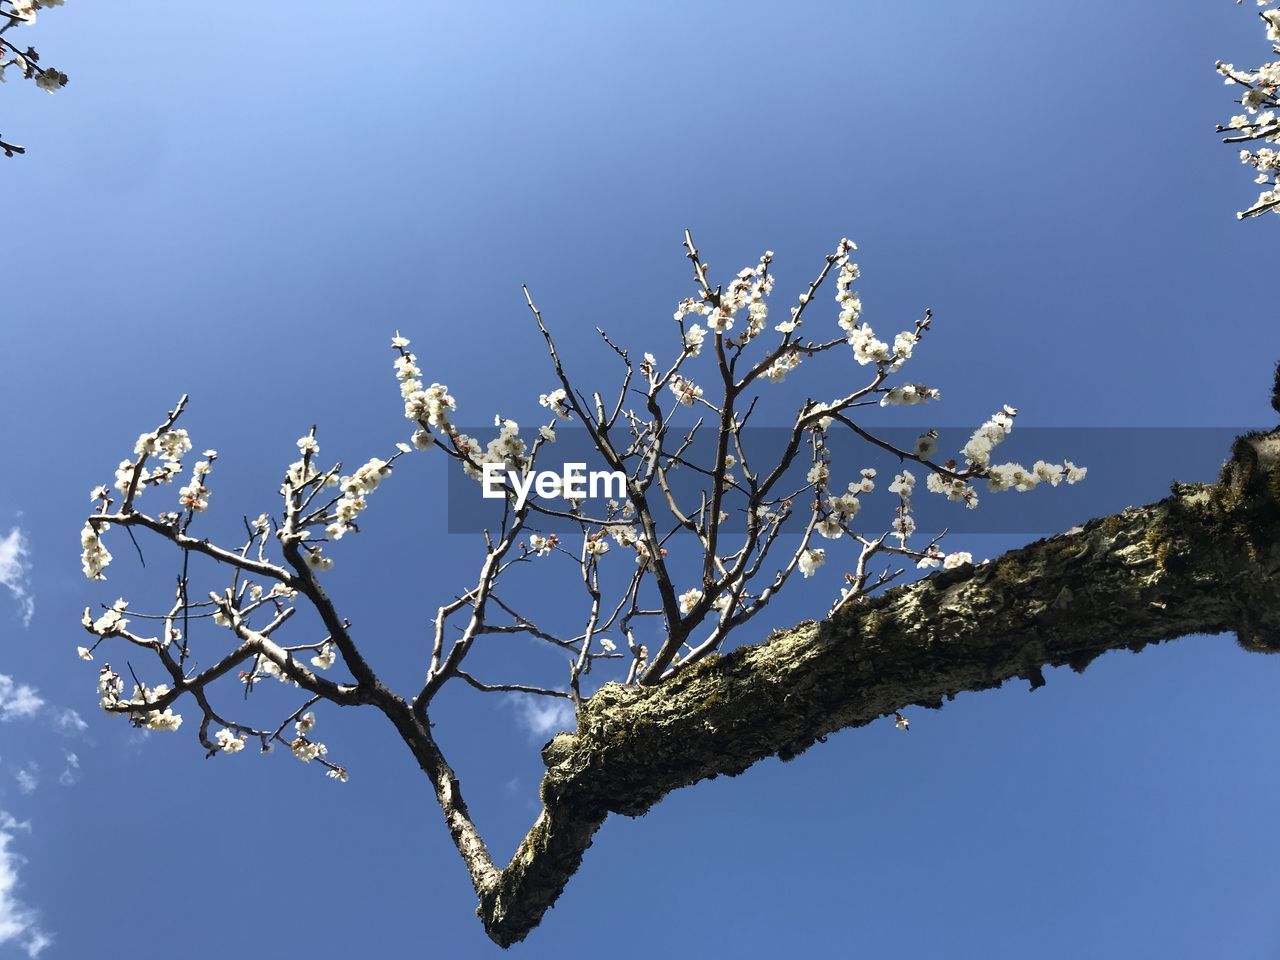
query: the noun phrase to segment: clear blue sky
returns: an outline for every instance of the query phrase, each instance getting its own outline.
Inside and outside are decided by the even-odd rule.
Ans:
[[[75,659],[84,604],[159,596],[173,568],[154,544],[145,577],[118,536],[108,585],[89,585],[79,573],[76,542],[88,495],[181,392],[190,392],[194,443],[219,449],[210,532],[267,509],[295,438],[318,421],[327,454],[362,461],[404,435],[385,341],[396,327],[413,337],[428,378],[446,381],[475,424],[501,413],[528,421],[549,382],[519,287],[532,286],[571,363],[595,364],[597,323],[642,351],[670,334],[670,309],[689,290],[678,238],[687,225],[721,277],[774,249],[781,297],[793,297],[841,235],[860,242],[866,319],[890,332],[932,306],[938,329],[913,369],[945,393],[938,424],[973,424],[1006,401],[1043,426],[1229,426],[1269,422],[1266,394],[1280,347],[1269,267],[1276,223],[1234,221],[1256,192],[1212,126],[1233,112],[1214,59],[1246,63],[1266,53],[1252,8],[1218,2],[942,3],[546,3],[327,5],[98,4],[71,0],[26,35],[72,82],[55,97],[10,80],[0,130],[30,153],[5,162],[8,254],[0,335],[0,536],[21,530],[31,621],[13,591],[0,591],[0,674],[33,688],[45,705],[0,723],[0,808],[30,828],[2,830],[19,885],[0,904],[25,903],[54,942],[42,956],[233,957],[498,956],[473,915],[474,898],[426,783],[384,720],[321,710],[322,736],[353,777],[339,786],[285,755],[204,758],[190,730],[142,737],[96,708],[95,667]],[[914,714],[908,735],[886,722],[836,736],[787,765],[775,761],[671,796],[641,821],[609,821],[559,903],[514,957],[660,956],[1277,957],[1278,658],[1249,657],[1221,636],[1104,657],[1082,676],[1056,670],[1033,696],[1021,684]],[[429,609],[469,578],[475,539],[445,534],[443,465],[418,459],[371,508],[363,535],[337,549],[331,588],[379,667],[409,691]],[[446,699],[440,733],[496,855],[506,857],[534,814],[541,742],[517,707],[476,696]],[[758,622],[758,635],[820,611],[826,595],[801,589]],[[1158,499],[1174,476],[1134,476],[1131,502]],[[988,557],[1017,542],[979,536],[954,546]],[[825,393],[849,367],[835,365],[794,389]],[[1173,472],[1207,480],[1214,467],[1200,457]],[[0,946],[18,957],[31,931]]]

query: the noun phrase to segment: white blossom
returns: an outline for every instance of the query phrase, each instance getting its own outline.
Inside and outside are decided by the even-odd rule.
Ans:
[[[693,406],[695,402],[703,396],[703,390],[691,381],[678,375],[672,377],[669,383],[669,389],[673,392],[680,403],[687,406]]]
[[[860,365],[866,365],[870,363],[888,363],[892,358],[888,345],[874,337],[873,329],[868,325],[864,324],[854,328],[848,333],[847,340],[853,347],[854,357]]]
[[[324,744],[312,742],[302,737],[298,737],[289,744],[293,755],[303,762],[309,762],[328,753]]]
[[[317,655],[311,658],[310,663],[316,668],[322,670],[326,670],[334,665],[336,657],[335,650],[333,644],[326,642],[321,647]]]
[[[700,354],[706,334],[706,330],[698,324],[694,323],[685,333],[684,338],[685,348],[691,356],[697,356]]]
[[[536,534],[531,534],[528,541],[530,549],[538,556],[544,556],[550,553],[557,543],[557,539],[554,534],[550,536],[546,537]]]
[[[683,614],[689,614],[697,604],[703,598],[703,592],[695,588],[691,588],[679,596],[678,600],[680,612]]]
[[[222,752],[229,753],[235,753],[241,751],[245,745],[245,739],[229,729],[224,728],[217,731],[215,735],[215,741]]]
[[[818,522],[815,526],[815,530],[822,536],[827,539],[839,539],[843,534],[843,527],[840,521],[836,516],[832,515]]]
[[[162,711],[152,711],[146,715],[143,725],[148,729],[152,730],[170,732],[176,731],[183,724],[181,715],[174,713],[169,707]]]
[[[86,577],[91,580],[105,580],[103,572],[112,560],[112,556],[103,544],[99,533],[92,523],[86,522],[81,534],[82,554],[81,558],[83,571]]]
[[[798,565],[802,575],[806,578],[810,577],[825,561],[825,550],[821,548],[811,548],[801,552],[798,559]]]
[[[885,391],[880,400],[880,406],[921,404],[940,397],[940,391],[922,384],[905,384]]]
[[[566,403],[567,393],[563,388],[557,388],[549,393],[540,395],[539,400],[540,405],[549,409],[559,418],[566,419],[571,419],[571,411]]]

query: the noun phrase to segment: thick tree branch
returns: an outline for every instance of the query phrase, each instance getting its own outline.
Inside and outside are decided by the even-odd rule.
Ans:
[[[1079,671],[1108,649],[1132,649],[1191,634],[1235,633],[1248,650],[1280,651],[1280,432],[1240,438],[1218,485],[1176,485],[1172,496],[1156,504],[1128,510],[1020,549],[977,567],[966,565],[842,608],[832,619],[779,632],[764,643],[712,657],[655,686],[608,684],[581,706],[578,732],[556,736],[542,751],[548,767],[541,789],[544,810],[504,871],[497,875],[471,867],[480,900],[478,911],[491,938],[503,947],[523,939],[553,904],[609,812],[639,817],[670,791],[718,775],[735,775],[770,755],[789,759],[834,731],[866,724],[912,705],[935,708],[960,692],[990,689],[1019,676],[1041,686],[1043,667],[1068,665]]]

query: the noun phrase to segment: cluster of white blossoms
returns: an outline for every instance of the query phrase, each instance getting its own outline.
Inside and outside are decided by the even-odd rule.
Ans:
[[[326,534],[332,540],[339,540],[355,526],[355,520],[367,506],[367,496],[377,489],[383,477],[391,473],[392,467],[388,462],[377,458],[372,458],[350,475],[341,477],[338,482],[342,495],[333,506],[332,513],[327,517]],[[314,438],[299,439],[299,447],[306,439],[314,443]],[[317,555],[312,552],[309,557]]]
[[[286,470],[284,485],[282,494],[287,495],[296,491],[301,491],[303,487],[320,477],[320,472],[315,463],[314,458],[307,455],[308,451],[305,447],[302,458],[290,464]],[[336,484],[336,476],[327,482]],[[303,442],[299,441],[300,448]],[[318,451],[318,445],[314,448]]]
[[[892,361],[892,355],[887,344],[875,338],[873,329],[869,325],[864,323],[854,328],[848,332],[847,339],[853,348],[854,356],[860,365],[866,365],[872,363],[883,364]]]
[[[902,405],[906,406],[920,404],[940,398],[940,391],[934,388],[930,388],[923,384],[906,384],[888,389],[881,397],[880,406]]]
[[[838,321],[840,327],[850,334],[856,329],[861,315],[862,305],[860,298],[852,288],[852,284],[857,280],[860,275],[858,264],[849,259],[849,253],[857,249],[856,244],[846,238],[841,241],[837,250],[838,264],[835,299],[840,305],[840,315]]]
[[[1277,115],[1280,104],[1280,59],[1263,64],[1254,70],[1239,70],[1232,64],[1219,61],[1216,66],[1228,86],[1244,88],[1239,102],[1245,112],[1231,117],[1227,125],[1218,127],[1220,131],[1229,133],[1228,142],[1260,141],[1266,143],[1280,143],[1280,120]],[[1280,168],[1280,156],[1271,146],[1240,150],[1240,161],[1256,170],[1255,182],[1263,187],[1254,205],[1236,215],[1241,219],[1270,211],[1280,213],[1280,185],[1277,181],[1277,172]],[[1280,55],[1280,8],[1261,11],[1267,38],[1276,54]],[[1274,0],[1258,0],[1258,6],[1269,6]]]
[[[123,679],[111,670],[109,665],[104,664],[99,673],[98,691],[102,708],[110,712],[126,713],[135,726],[158,731],[174,732],[182,725],[182,717],[168,707],[161,710],[148,707],[170,692],[168,685],[162,684],[152,688],[136,685],[131,699],[122,699]]]
[[[847,491],[838,496],[832,495],[825,500],[826,516],[815,525],[815,530],[823,537],[829,539],[838,539],[843,535],[845,526],[855,518],[861,509],[859,495],[873,492],[875,488],[874,479],[877,473],[873,467],[861,470],[861,479],[848,484]]]
[[[896,372],[910,356],[921,335],[916,331],[903,331],[896,335],[892,346],[876,338],[873,329],[861,320],[862,302],[851,286],[859,275],[859,266],[848,258],[848,252],[857,248],[847,239],[842,241],[837,261],[840,265],[837,275],[835,298],[840,305],[838,324],[845,332],[847,341],[853,348],[854,357],[860,365],[876,364],[884,366],[889,372]]]
[[[915,476],[908,470],[904,470],[899,474],[895,475],[894,481],[887,488],[889,492],[899,495],[900,499],[909,502],[914,491],[914,487],[916,480]]]
[[[124,631],[129,622],[123,615],[129,605],[125,599],[120,598],[103,614],[96,619],[91,618],[90,610],[86,606],[82,619],[82,624],[91,632],[98,636],[103,638],[116,635]]]
[[[391,343],[399,354],[394,364],[405,405],[405,416],[419,424],[411,439],[413,447],[421,450],[432,446],[434,439],[429,428],[433,427],[443,429],[449,434],[458,453],[465,473],[477,481],[484,481],[483,466],[487,463],[503,465],[509,470],[524,472],[530,465],[527,445],[520,435],[519,423],[496,415],[494,422],[500,433],[482,449],[478,440],[455,430],[449,422],[449,412],[457,409],[456,401],[448,392],[448,386],[436,383],[424,388],[415,355],[405,349],[411,341],[397,333]],[[571,418],[566,391],[561,388],[539,396],[539,403],[564,420]],[[541,426],[538,434],[548,442],[556,442],[553,426]],[[401,452],[409,452],[409,445],[400,444]]]
[[[528,546],[530,551],[535,555],[539,557],[549,555],[558,544],[560,539],[553,533],[545,537],[538,534],[531,534],[528,540]]]
[[[558,417],[562,419],[571,419],[572,414],[566,402],[568,393],[562,388],[557,388],[549,393],[539,395],[539,401],[540,405],[550,410]]]
[[[155,456],[165,461],[179,461],[184,454],[193,448],[187,430],[179,428],[175,428],[159,432],[143,433],[135,444],[134,454],[148,457]]]
[[[181,715],[177,714],[170,708],[166,708],[162,711],[154,710],[146,712],[138,721],[139,725],[149,730],[172,732],[178,730],[183,721]]]
[[[22,20],[29,24],[36,22],[39,9],[49,9],[63,5],[64,0],[11,0],[10,14],[15,18]]]
[[[907,551],[907,541],[916,530],[916,522],[911,513],[913,497],[917,479],[909,470],[904,469],[901,473],[896,475],[887,490],[898,495],[900,503],[892,527],[899,540],[902,549]],[[972,555],[967,552],[944,553],[934,542],[930,544],[923,553],[908,551],[909,555],[917,557],[917,568],[926,569],[941,566],[945,569],[951,569],[973,561]],[[926,488],[933,490],[932,481],[939,475],[931,472],[926,478]],[[965,499],[962,495],[953,499]]]
[[[392,340],[392,346],[399,354],[394,362],[396,376],[400,383],[401,396],[404,402],[404,414],[407,419],[417,422],[425,433],[427,427],[447,429],[449,423],[448,412],[456,409],[456,402],[445,385],[434,383],[429,387],[424,387],[420,369],[416,364],[416,356],[406,350],[410,341],[397,333]],[[416,432],[413,439],[414,446],[423,449],[431,445],[429,435],[421,438]]]
[[[263,677],[273,678],[282,683],[290,683],[297,686],[296,682],[291,680],[283,669],[276,663],[264,654],[259,654],[255,659],[253,669],[241,671],[240,678],[243,683],[250,684]]]
[[[1030,470],[1017,463],[1009,463],[994,465],[988,468],[988,486],[992,493],[1012,489],[1018,492],[1025,492],[1033,489],[1043,481],[1055,487],[1065,480],[1069,484],[1074,484],[1084,479],[1087,474],[1087,468],[1080,467],[1069,461],[1059,464],[1038,460]]]
[[[230,729],[224,728],[217,731],[215,735],[215,741],[219,750],[225,753],[237,753],[243,749],[246,741],[242,736],[238,736]]]
[[[520,436],[520,427],[516,421],[496,416],[494,424],[499,428],[499,435],[488,442],[481,462],[504,465],[507,469],[522,473],[528,470],[530,463],[525,442]]]
[[[324,744],[310,741],[302,737],[297,737],[290,743],[290,747],[295,757],[304,762],[309,762],[327,754],[327,748]]]
[[[720,294],[717,303],[710,302],[709,298],[701,300],[687,298],[678,304],[673,318],[681,323],[687,315],[694,314],[703,316],[709,329],[720,335],[727,335],[734,329],[736,317],[745,308],[747,315],[746,325],[736,338],[726,336],[726,345],[744,345],[765,330],[768,314],[766,299],[772,291],[774,280],[768,269],[774,254],[767,250],[756,266],[742,269]],[[686,350],[695,357],[700,352],[705,333],[699,325],[693,324],[685,335]]]
[[[695,357],[700,355],[707,331],[697,323],[694,323],[685,331],[684,338],[685,349],[689,355]]]
[[[140,435],[134,449],[137,460],[122,460],[117,468],[114,489],[127,496],[132,485],[134,498],[142,493],[146,486],[170,482],[182,469],[181,457],[193,447],[186,429],[162,429]],[[103,572],[113,558],[102,542],[103,527],[89,520],[81,530],[81,558],[83,572],[89,580],[105,580]],[[203,479],[209,473],[216,451],[205,451],[206,460],[196,464],[196,474],[191,483],[182,489],[181,496],[185,506],[189,497],[191,510],[202,510],[207,504],[208,491],[203,487]],[[100,502],[105,513],[110,500],[110,490],[101,484],[90,492],[91,501]],[[154,470],[148,469],[148,460],[154,456],[163,462]]]
[[[821,548],[809,548],[800,553],[798,559],[798,567],[804,577],[808,579],[825,561],[825,550]]]
[[[179,502],[182,507],[193,512],[201,512],[208,508],[208,499],[210,492],[203,482],[212,470],[212,464],[217,456],[216,451],[210,450],[204,452],[205,459],[196,462],[193,468],[191,481],[179,490]]]
[[[336,660],[336,654],[334,646],[331,642],[325,642],[321,646],[316,656],[312,657],[310,661],[313,667],[322,670],[326,670],[332,667]]]
[[[119,702],[123,691],[123,680],[119,675],[113,672],[108,664],[104,664],[99,673],[98,684],[98,690],[101,707],[105,710],[109,710]]]
[[[85,607],[81,623],[87,631],[99,638],[93,646],[113,636],[122,635],[129,622],[123,615],[129,606],[125,599],[120,598],[98,618],[94,619],[89,608]],[[92,650],[83,646],[77,646],[77,654],[81,660],[89,661],[93,659]],[[165,639],[160,642],[163,647],[170,642],[171,636],[166,632]]]
[[[687,406],[692,406],[703,397],[703,389],[690,380],[679,375],[674,375],[669,382],[669,388],[681,404]]]
[[[461,465],[465,474],[480,482],[484,482],[484,464],[492,464],[500,466],[509,471],[523,474],[527,472],[532,464],[527,445],[521,437],[519,424],[515,421],[497,415],[493,424],[499,428],[498,436],[488,441],[483,450],[476,439],[459,432],[453,434],[454,445],[462,456]],[[540,436],[549,442],[555,442],[554,430],[546,426],[538,428]],[[558,487],[551,495],[559,495]]]
[[[963,448],[962,453],[970,464],[985,468],[989,463],[993,449],[1005,439],[1013,429],[1014,418],[1017,413],[1016,409],[1006,405],[1002,411],[998,412],[977,428]]]
[[[778,383],[783,381],[788,373],[798,367],[802,359],[802,353],[798,350],[792,349],[783,352],[770,366],[764,374],[770,382]]]
[[[11,57],[0,62],[0,82],[5,82],[4,71],[11,66],[16,66],[26,79],[33,79],[37,87],[49,93],[53,93],[65,87],[69,79],[66,73],[50,67],[38,66],[39,55],[29,46],[24,53],[15,45],[10,45]],[[65,0],[10,0],[10,7],[5,11],[6,27],[20,23],[31,25],[37,21],[39,10],[61,6]]]
[[[898,495],[900,502],[891,526],[894,532],[899,538],[901,546],[905,549],[907,540],[916,531],[916,521],[910,513],[916,478],[909,470],[904,469],[901,473],[896,475],[893,481],[888,487],[888,491]]]
[[[296,737],[289,744],[293,755],[300,760],[307,763],[327,755],[327,748],[324,744],[308,739],[308,735],[315,726],[316,719],[314,713],[308,712],[298,718],[295,724]],[[346,780],[345,775],[339,779]]]
[[[962,502],[970,509],[974,509],[978,506],[979,500],[975,490],[964,480],[931,472],[926,477],[926,489],[932,493],[944,495],[954,502]]]
[[[141,434],[133,450],[140,461],[122,460],[116,471],[115,489],[123,493],[127,492],[137,472],[136,496],[148,485],[170,482],[182,469],[181,457],[192,448],[187,431],[183,429],[171,429],[166,431]],[[157,457],[163,462],[155,471],[147,469],[146,462],[150,457]]]
[[[1012,432],[1016,409],[1007,405],[976,430],[961,451],[970,464],[985,470],[988,480],[988,487],[993,493],[1011,489],[1021,492],[1032,490],[1043,481],[1054,487],[1064,480],[1069,484],[1074,484],[1086,478],[1087,468],[1076,466],[1070,460],[1058,465],[1038,460],[1030,470],[1018,463],[990,464],[992,451]],[[954,490],[955,480],[949,484],[929,482],[929,489],[934,492],[946,493],[954,499],[971,499]]]
[[[46,67],[41,69],[35,78],[36,87],[51,94],[65,87],[69,80],[68,74],[54,68]]]
[[[632,548],[640,542],[640,532],[634,525],[613,525],[608,528],[609,535],[613,537],[619,547]]]
[[[680,612],[683,614],[689,614],[701,600],[703,596],[703,591],[696,588],[691,588],[679,596],[678,600]]]
[[[112,560],[112,556],[103,543],[100,532],[92,522],[86,522],[81,533],[82,559],[82,568],[86,577],[91,580],[105,580],[103,572]]]

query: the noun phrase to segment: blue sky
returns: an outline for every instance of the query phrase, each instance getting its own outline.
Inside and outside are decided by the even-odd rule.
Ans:
[[[123,542],[106,586],[86,583],[77,566],[77,535],[93,488],[183,391],[196,448],[217,447],[212,533],[268,508],[296,437],[318,422],[326,454],[359,462],[404,437],[386,341],[397,327],[413,338],[428,380],[446,381],[474,424],[501,413],[528,420],[551,383],[519,291],[528,282],[576,369],[606,370],[593,330],[601,324],[639,351],[669,340],[671,307],[691,290],[678,239],[687,226],[721,278],[774,249],[779,298],[794,297],[841,235],[858,240],[867,321],[896,331],[932,306],[937,329],[911,368],[944,393],[935,424],[975,424],[1009,401],[1036,427],[1229,426],[1270,422],[1266,396],[1280,344],[1264,266],[1275,224],[1233,219],[1257,192],[1212,128],[1233,110],[1212,63],[1265,55],[1252,9],[1228,3],[899,3],[396,4],[319,14],[280,3],[241,10],[137,0],[126,11],[74,1],[43,16],[28,38],[72,83],[55,97],[10,81],[1,131],[30,150],[4,165],[10,252],[0,333],[0,583],[0,846],[0,911],[20,929],[0,950],[19,957],[38,930],[53,940],[41,956],[79,958],[111,948],[151,957],[181,942],[185,957],[346,956],[354,949],[496,957],[473,914],[474,898],[425,781],[384,721],[322,710],[319,730],[353,777],[339,786],[285,755],[204,758],[189,729],[143,737],[96,708],[95,667],[75,659],[84,605],[164,595],[174,569],[155,544],[144,574]],[[560,902],[514,956],[833,955],[1276,957],[1280,945],[1274,898],[1279,659],[1248,656],[1225,636],[1106,656],[1082,676],[1056,670],[1033,696],[1019,685],[913,714],[909,735],[886,722],[836,736],[787,765],[776,761],[671,796],[640,821],[610,820]],[[429,609],[471,577],[476,539],[446,533],[444,464],[417,458],[372,505],[361,536],[336,548],[332,590],[381,670],[410,690]],[[544,731],[518,703],[450,693],[440,705],[441,736],[495,854],[505,858],[533,818]],[[799,588],[755,623],[753,639],[825,608],[822,590]],[[779,395],[834,389],[852,365],[830,364]],[[1158,499],[1174,476],[1134,471],[1131,503]],[[989,557],[1021,541],[978,535],[956,547]],[[1191,456],[1177,478],[1210,479],[1214,463]]]

